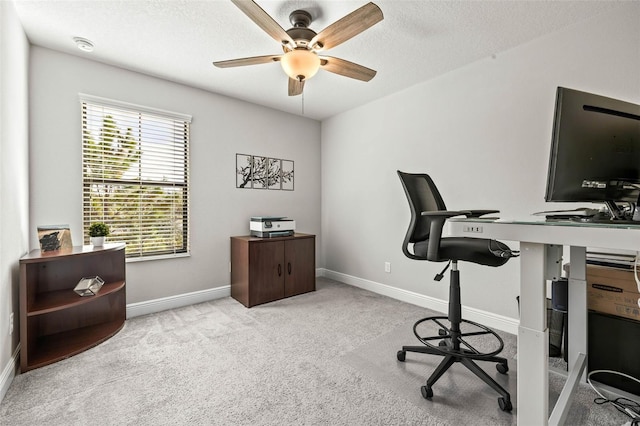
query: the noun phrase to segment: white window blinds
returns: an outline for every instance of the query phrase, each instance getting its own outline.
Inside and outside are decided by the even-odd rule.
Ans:
[[[108,240],[125,242],[127,258],[189,253],[189,132],[190,116],[163,111],[81,94],[82,126],[83,192],[83,223],[85,244],[89,242],[88,229],[92,222],[105,222],[112,230]]]

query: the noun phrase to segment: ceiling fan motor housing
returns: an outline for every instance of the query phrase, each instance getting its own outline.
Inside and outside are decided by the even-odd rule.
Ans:
[[[308,27],[312,20],[312,16],[309,12],[302,10],[295,10],[289,15],[289,19],[291,23],[294,27],[304,27],[304,28]]]
[[[290,14],[290,22],[294,26],[285,32],[296,42],[296,47],[308,48],[308,42],[318,34],[307,26],[311,23],[312,16],[307,11],[301,10],[296,10]]]

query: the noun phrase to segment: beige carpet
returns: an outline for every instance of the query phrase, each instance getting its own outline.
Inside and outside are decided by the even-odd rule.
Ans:
[[[435,397],[430,401],[421,398],[419,388],[438,358],[408,354],[406,363],[396,361],[396,353],[402,344],[415,344],[410,325],[418,318],[428,314],[424,309],[326,279],[319,279],[316,292],[248,309],[229,298],[131,319],[117,335],[95,348],[60,362],[16,376],[0,406],[0,425],[183,425],[510,425],[516,423],[516,370],[515,359],[507,376],[500,375],[490,363],[485,369],[512,391],[514,414],[500,412],[496,393],[458,365],[434,387]],[[622,425],[627,419],[611,407],[594,405],[592,390],[581,385],[570,415],[569,425]],[[507,346],[505,353],[509,358],[515,356],[515,337],[504,334]],[[555,399],[563,381],[552,373],[550,380]]]

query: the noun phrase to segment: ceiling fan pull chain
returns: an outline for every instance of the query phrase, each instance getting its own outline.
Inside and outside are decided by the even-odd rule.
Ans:
[[[304,91],[301,95],[301,113],[304,117]]]

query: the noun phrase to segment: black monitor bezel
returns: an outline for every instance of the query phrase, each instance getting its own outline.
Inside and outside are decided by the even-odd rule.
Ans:
[[[613,204],[621,202],[637,202],[640,192],[636,185],[640,184],[640,160],[635,168],[635,177],[631,175],[631,171],[627,171],[628,176],[619,176],[615,179],[606,178],[608,186],[605,190],[601,189],[584,187],[586,180],[582,182],[582,188],[575,185],[570,186],[557,180],[562,180],[562,170],[559,170],[559,160],[567,152],[560,152],[566,143],[576,143],[570,139],[576,135],[567,136],[566,132],[572,130],[566,126],[575,126],[576,115],[581,120],[588,120],[589,113],[599,113],[638,121],[637,125],[629,127],[637,127],[637,135],[633,135],[634,139],[628,142],[633,149],[637,149],[633,156],[640,156],[640,105],[602,96],[563,87],[557,87],[553,128],[545,196],[545,202],[588,202]],[[563,164],[567,164],[567,159],[563,158]],[[618,186],[612,184],[617,180]],[[597,186],[596,179],[593,186]]]

